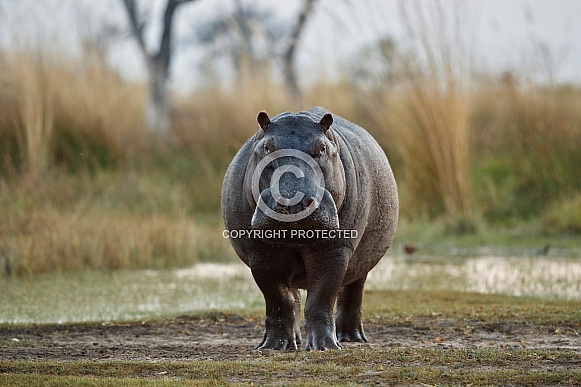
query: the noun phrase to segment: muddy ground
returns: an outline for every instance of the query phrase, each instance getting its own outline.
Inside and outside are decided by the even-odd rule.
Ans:
[[[77,360],[85,359],[98,360],[121,360],[152,361],[202,359],[210,360],[247,359],[262,355],[268,355],[269,351],[254,351],[254,347],[261,339],[263,332],[263,320],[232,314],[219,314],[202,319],[188,315],[169,320],[123,323],[13,326],[0,326],[0,359]],[[346,348],[364,347],[389,349],[410,347],[469,348],[496,348],[559,349],[579,352],[579,364],[567,364],[568,367],[581,367],[581,335],[579,323],[557,326],[539,326],[517,321],[486,322],[424,317],[395,322],[367,321],[365,327],[370,343],[345,343]]]

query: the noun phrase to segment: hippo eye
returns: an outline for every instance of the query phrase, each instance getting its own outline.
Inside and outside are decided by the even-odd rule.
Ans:
[[[270,152],[269,148],[268,143],[265,143],[263,147],[265,153],[267,154],[271,153]]]
[[[325,144],[321,147],[320,151],[320,155],[324,155],[326,153],[327,147]]]

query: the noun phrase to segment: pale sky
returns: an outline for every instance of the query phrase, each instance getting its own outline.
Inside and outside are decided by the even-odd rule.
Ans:
[[[546,76],[549,68],[557,81],[581,83],[581,0],[440,0],[445,14],[460,16],[463,24],[462,30],[467,32],[471,51],[479,68],[495,72],[510,70],[517,72],[538,72],[540,77]],[[400,12],[401,0],[319,0],[312,18],[308,24],[298,52],[298,64],[303,84],[322,74],[334,75],[347,63],[353,59],[359,48],[374,41],[379,37],[388,35],[405,44],[410,44]],[[79,30],[89,31],[102,20],[119,25],[126,25],[126,16],[120,0],[91,1],[87,0],[0,0],[0,42],[6,46],[29,40],[32,35],[44,44],[75,52],[78,42]],[[184,37],[196,25],[218,14],[233,8],[234,0],[198,0],[180,7],[177,16],[176,37]],[[112,43],[110,61],[126,76],[140,78],[144,73],[142,59],[132,39],[122,39]],[[199,83],[196,65],[200,55],[192,48],[178,52],[173,63],[171,83],[186,89]],[[282,20],[294,17],[303,0],[240,0],[245,4],[259,4],[264,8],[270,8]],[[149,44],[154,44],[158,41],[159,24],[166,0],[140,0],[139,5],[150,10],[155,22],[148,31]],[[434,2],[429,0],[418,0],[417,4],[424,6]]]

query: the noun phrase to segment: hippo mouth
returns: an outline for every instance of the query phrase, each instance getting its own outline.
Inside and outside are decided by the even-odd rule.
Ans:
[[[269,187],[261,192],[260,196],[251,221],[251,228],[261,230],[335,230],[339,229],[339,222],[337,210],[335,203],[330,193],[326,190],[321,188],[322,195],[302,195],[301,197],[295,197],[291,200],[283,198],[275,199]],[[321,200],[317,200],[319,196]]]

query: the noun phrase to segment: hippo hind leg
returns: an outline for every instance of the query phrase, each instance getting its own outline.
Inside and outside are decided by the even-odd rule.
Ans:
[[[293,288],[292,291],[294,298],[294,323],[295,339],[297,344],[302,344],[302,340],[300,324],[301,305],[301,301],[300,290],[297,288]]]
[[[341,288],[339,294],[337,302],[336,323],[337,338],[339,342],[368,342],[363,330],[362,321],[362,309],[363,290],[367,275],[354,282]]]

